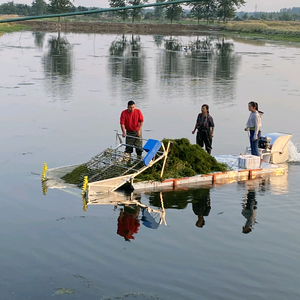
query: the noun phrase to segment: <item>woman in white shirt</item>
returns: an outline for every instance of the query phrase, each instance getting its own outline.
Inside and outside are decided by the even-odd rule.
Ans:
[[[260,130],[261,126],[261,118],[260,114],[258,110],[258,103],[252,101],[248,103],[248,108],[250,112],[251,112],[246,125],[245,131],[250,131],[250,136],[249,134],[250,140],[251,153],[252,155],[261,156],[259,155],[258,144],[258,138],[259,140],[261,134]]]

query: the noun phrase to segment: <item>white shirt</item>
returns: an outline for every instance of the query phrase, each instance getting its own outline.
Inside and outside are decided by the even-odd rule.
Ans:
[[[261,118],[259,113],[257,112],[259,111],[254,111],[256,112],[251,112],[247,122],[246,127],[253,127],[255,128],[254,137],[252,138],[257,139],[258,137],[258,131],[260,130],[261,124]]]

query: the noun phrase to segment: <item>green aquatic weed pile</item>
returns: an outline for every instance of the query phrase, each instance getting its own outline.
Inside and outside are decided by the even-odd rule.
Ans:
[[[171,141],[171,144],[163,176],[161,179],[160,175],[163,163],[163,159],[136,177],[139,181],[148,180],[163,180],[169,178],[175,178],[188,177],[193,176],[199,174],[206,174],[218,171],[223,172],[227,170],[227,165],[220,163],[218,163],[214,157],[210,155],[197,144],[191,144],[188,139],[184,138],[179,139],[165,139],[161,141],[166,146],[169,141]]]
[[[62,179],[66,182],[72,184],[74,184],[81,187],[83,183],[84,177],[87,173],[88,175],[88,169],[86,164],[82,164],[74,169],[73,171],[63,176]]]
[[[175,178],[188,177],[200,174],[205,174],[219,171],[223,172],[227,170],[227,165],[220,163],[218,163],[214,157],[210,155],[198,145],[190,143],[188,139],[184,138],[179,139],[165,139],[161,142],[167,147],[167,145],[170,140],[171,144],[165,167],[163,177],[160,177],[164,159],[162,159],[136,177],[136,181],[159,180],[163,180],[169,178]],[[90,173],[86,164],[82,164],[66,175],[62,179],[66,182],[82,186],[84,176]]]

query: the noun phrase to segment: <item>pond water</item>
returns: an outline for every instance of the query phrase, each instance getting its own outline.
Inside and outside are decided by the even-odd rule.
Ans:
[[[1,264],[0,287],[1,299],[205,299],[299,299],[300,235],[297,225],[300,206],[299,199],[300,156],[297,147],[300,141],[299,118],[300,104],[300,46],[215,36],[154,36],[46,33],[27,31],[0,36],[1,159],[0,246]],[[115,130],[119,130],[119,116],[129,100],[134,100],[145,116],[143,137],[156,139],[185,137],[194,143],[196,137],[191,133],[202,104],[207,103],[216,124],[212,155],[243,153],[248,143],[248,136],[243,130],[249,114],[246,104],[252,100],[258,102],[260,110],[264,111],[262,133],[279,131],[293,134],[290,150],[290,162],[284,165],[287,171],[284,175],[236,183],[173,191],[133,193],[133,197],[157,210],[161,209],[161,197],[164,203],[166,224],[157,225],[157,215],[135,210],[138,219],[132,226],[134,232],[126,242],[117,219],[134,213],[125,208],[108,205],[93,205],[84,210],[80,193],[74,194],[58,189],[49,189],[43,194],[41,175],[44,161],[51,168],[85,162],[105,148],[115,145]],[[120,193],[120,199],[131,196]]]

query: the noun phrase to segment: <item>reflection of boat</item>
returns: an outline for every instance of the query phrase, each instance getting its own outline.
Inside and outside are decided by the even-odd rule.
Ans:
[[[162,193],[160,193],[160,203],[161,209],[157,209],[144,204],[140,201],[141,195],[135,192],[129,194],[116,192],[106,193],[101,192],[97,188],[96,190],[92,187],[90,187],[86,200],[85,204],[86,206],[93,205],[113,205],[116,210],[119,206],[123,208],[127,206],[135,206],[140,208],[142,213],[141,221],[146,227],[154,229],[158,228],[163,221],[166,226],[167,224],[165,218],[165,212],[163,198]]]

